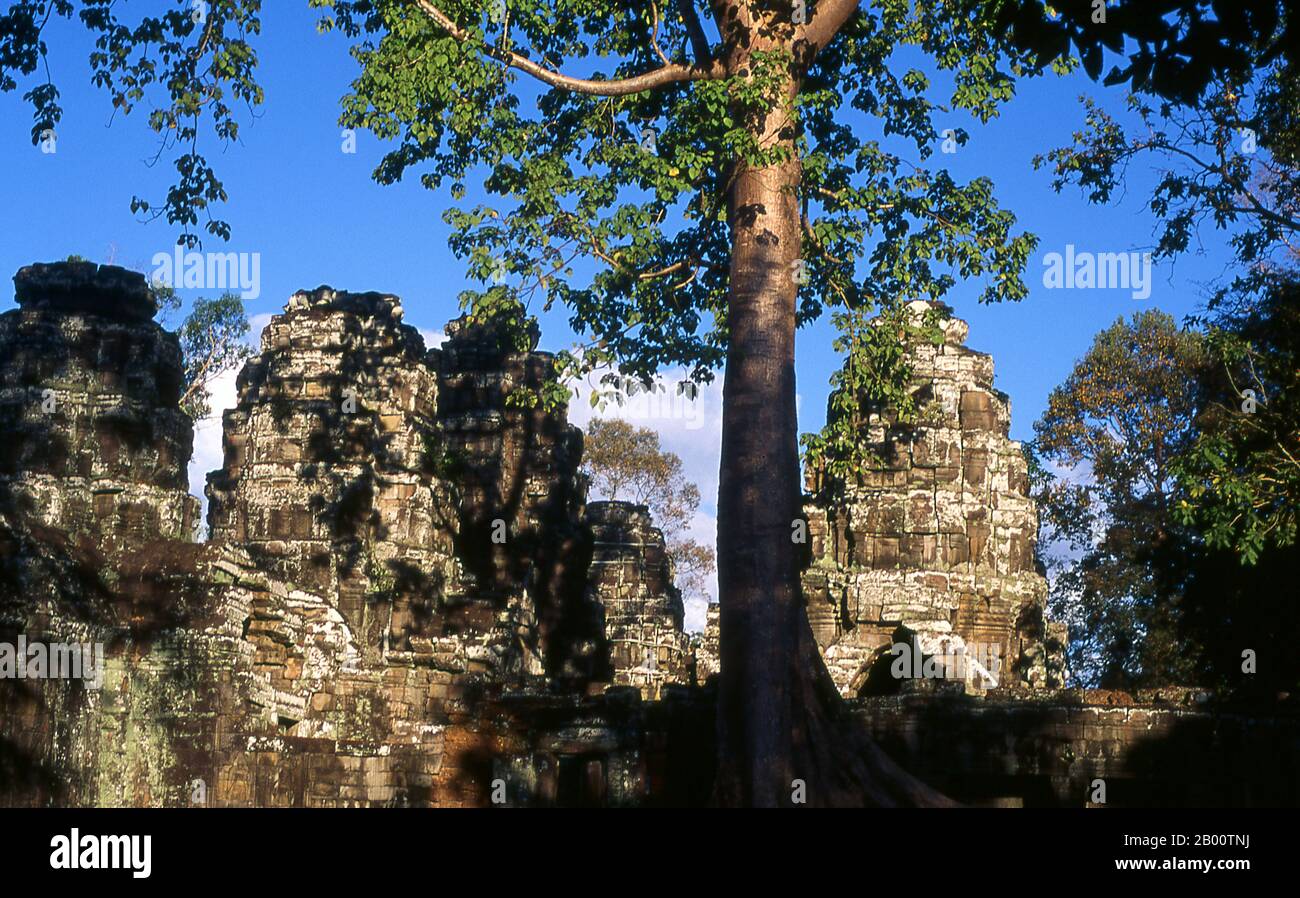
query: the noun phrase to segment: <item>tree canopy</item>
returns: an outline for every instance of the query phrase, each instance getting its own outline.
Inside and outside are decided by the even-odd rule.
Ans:
[[[1171,507],[1179,495],[1171,464],[1194,440],[1193,424],[1197,411],[1196,380],[1206,358],[1197,335],[1182,330],[1170,315],[1150,310],[1119,321],[1100,333],[1064,383],[1052,392],[1031,446],[1039,465],[1051,465],[1057,476],[1040,475],[1036,491],[1042,515],[1046,550],[1053,581],[1053,613],[1071,625],[1070,668],[1086,682],[1123,686],[1151,680],[1179,682],[1187,670],[1167,668],[1178,663],[1177,638],[1170,622],[1170,596],[1157,558],[1167,545],[1188,540],[1173,521]]]
[[[1179,326],[1171,316],[1153,310],[1120,320],[1099,334],[1066,381],[1051,394],[1048,409],[1034,427],[1035,493],[1042,516],[1040,551],[1050,573],[1052,615],[1070,625],[1069,665],[1080,684],[1120,689],[1194,685],[1267,698],[1296,687],[1300,665],[1289,645],[1300,622],[1300,606],[1285,585],[1296,562],[1297,546],[1270,530],[1294,521],[1294,468],[1283,451],[1296,439],[1294,325],[1280,319],[1295,315],[1293,299],[1266,321],[1230,335],[1253,346],[1267,395],[1277,403],[1266,412],[1243,413],[1211,338],[1203,330]],[[1252,518],[1263,525],[1260,540],[1244,567],[1238,553],[1244,547],[1226,535],[1250,530],[1242,522]]]
[[[753,121],[773,103],[781,74],[794,67],[804,71],[800,92],[789,101],[788,124],[804,174],[800,192],[804,248],[798,266],[801,322],[835,308],[837,323],[852,329],[868,313],[918,297],[941,298],[960,277],[985,277],[984,299],[1022,298],[1026,291],[1019,275],[1034,241],[1015,233],[1012,214],[998,209],[986,178],[960,185],[947,172],[921,167],[942,141],[941,119],[950,115],[922,68],[882,64],[911,46],[928,52],[955,77],[949,105],[985,120],[1010,96],[1015,60],[1003,57],[985,22],[952,15],[954,4],[886,2],[870,10],[828,3],[808,8],[809,24],[798,26],[773,6],[771,27],[798,32],[785,50],[756,52],[739,67],[727,64],[726,24],[701,18],[692,5],[591,3],[511,4],[496,18],[489,3],[313,2],[329,10],[322,23],[354,38],[361,72],[344,104],[343,122],[397,142],[374,173],[383,184],[416,174],[426,186],[462,197],[471,178],[484,187],[490,201],[447,210],[455,249],[486,288],[464,298],[484,314],[517,298],[567,306],[575,330],[588,338],[581,351],[560,356],[571,371],[611,364],[646,381],[663,366],[684,366],[696,379],[707,379],[722,360],[728,331],[725,304],[731,254],[728,194],[738,161],[764,165],[789,155],[790,147],[764,147]],[[840,40],[821,48],[817,20],[848,15]],[[873,135],[848,123],[863,114]],[[599,72],[581,80],[559,72]]]

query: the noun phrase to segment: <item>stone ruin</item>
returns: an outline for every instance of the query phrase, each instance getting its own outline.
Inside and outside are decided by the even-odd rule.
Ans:
[[[461,319],[448,325],[445,344],[428,350],[394,297],[320,289],[296,293],[263,332],[261,352],[239,373],[237,405],[224,414],[224,466],[208,476],[210,540],[193,541],[197,502],[186,490],[192,427],[176,406],[183,378],[177,341],[152,322],[153,304],[143,276],[107,266],[68,263],[25,267],[16,278],[20,308],[0,317],[0,411],[16,434],[5,456],[0,544],[0,634],[9,640],[100,643],[107,649],[101,689],[65,680],[4,681],[0,791],[10,803],[187,804],[195,782],[215,804],[483,804],[496,777],[511,782],[510,802],[644,803],[645,782],[670,755],[646,719],[709,733],[694,699],[669,695],[697,683],[664,541],[643,508],[612,502],[586,505],[581,433],[557,413],[512,402],[519,390],[539,387],[554,368],[550,355],[507,345],[501,332]]]
[[[684,609],[682,599],[673,581],[673,571],[662,533],[653,526],[647,508],[618,502],[592,502],[587,508],[587,517],[592,529],[593,546],[588,589],[604,611],[604,634],[609,643],[616,685],[635,686],[650,698],[658,698],[665,685],[687,683],[695,679],[695,652],[693,642],[683,629]]]
[[[560,417],[506,408],[507,395],[514,389],[539,385],[550,360],[541,353],[507,354],[494,347],[495,336],[454,321],[446,346],[427,351],[417,330],[401,323],[402,307],[392,295],[343,293],[324,288],[291,296],[286,314],[274,317],[262,335],[262,351],[240,374],[238,405],[224,416],[224,468],[208,477],[212,541],[243,545],[265,570],[330,600],[346,620],[369,662],[401,656],[454,673],[476,672],[503,678],[543,675],[547,654],[557,674],[580,678],[594,676],[599,625],[596,603],[584,609],[568,609],[564,589],[578,590],[573,572],[583,567],[582,490],[576,479],[582,437]],[[577,654],[559,661],[560,642]]]
[[[187,493],[186,464],[192,452],[192,423],[179,407],[183,379],[179,341],[152,321],[156,308],[141,276],[84,262],[32,267],[15,279],[18,308],[0,315],[0,425],[7,436],[0,445],[0,497],[8,512],[86,538],[107,554],[127,550],[159,537],[189,539],[198,521],[199,503]]]
[[[262,334],[261,351],[239,375],[237,404],[224,415],[224,465],[208,476],[210,540],[195,541],[197,504],[186,488],[192,428],[177,406],[183,380],[177,339],[157,327],[144,277],[109,266],[67,263],[24,267],[15,278],[19,308],[0,315],[0,415],[12,436],[0,454],[0,643],[99,644],[105,654],[94,679],[16,678],[0,665],[0,805],[225,806],[703,805],[710,797],[714,759],[713,676],[718,669],[716,605],[701,636],[687,635],[663,538],[641,506],[586,501],[581,434],[564,416],[511,400],[550,375],[552,358],[465,318],[449,324],[444,345],[427,349],[394,297],[319,289],[295,294]],[[1006,650],[1016,681],[976,695],[914,693],[856,700],[853,712],[895,758],[959,799],[984,804],[1082,804],[1096,775],[1131,785],[1129,804],[1167,794],[1225,803],[1295,802],[1300,780],[1276,763],[1300,742],[1295,719],[1244,717],[1175,701],[1101,704],[1049,687],[1060,671],[1042,615],[1043,580],[1032,568],[1033,513],[1018,447],[1006,439],[1007,400],[993,389],[990,360],[961,346],[966,328],[954,322],[942,348],[917,352],[918,390],[937,407],[927,428],[904,431],[882,414],[871,424],[884,464],[838,494],[816,478],[806,508],[814,541],[805,583],[812,622],[831,669],[845,694],[864,695],[882,647],[900,631],[930,638],[927,651],[949,650],[957,640],[995,642]],[[1238,779],[1209,782],[1187,769],[1187,760],[1239,772]]]
[[[911,393],[921,414],[915,424],[902,423],[890,408],[866,408],[863,440],[879,462],[859,472],[854,483],[833,483],[825,469],[809,470],[806,508],[813,560],[802,577],[811,624],[835,683],[846,697],[896,691],[900,684],[919,685],[915,679],[900,680],[890,674],[897,644],[907,645],[920,656],[941,658],[967,689],[980,690],[1004,684],[1048,688],[1064,687],[1065,627],[1046,620],[1047,582],[1036,562],[1037,514],[1029,493],[1027,463],[1020,444],[1009,439],[1010,399],[993,386],[993,359],[964,346],[969,327],[963,320],[946,317],[941,345],[917,340],[908,347],[913,374]],[[908,311],[919,320],[930,304],[914,301]]]

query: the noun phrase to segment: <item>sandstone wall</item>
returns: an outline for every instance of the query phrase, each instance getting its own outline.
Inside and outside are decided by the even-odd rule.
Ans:
[[[349,294],[324,287],[295,295],[262,335],[263,352],[241,372],[239,405],[225,417],[225,465],[209,478],[211,538],[243,545],[280,577],[331,598],[357,633],[368,659],[408,652],[452,672],[489,672],[498,677],[541,676],[593,677],[601,666],[597,609],[583,603],[587,547],[580,521],[583,488],[575,474],[581,451],[581,435],[558,414],[512,402],[517,391],[538,388],[550,371],[549,356],[504,345],[501,333],[460,320],[450,323],[446,345],[428,351],[416,329],[403,325],[400,301],[382,294]]]
[[[704,683],[721,672],[720,651],[720,604],[711,602],[706,609],[706,620],[705,631],[693,638],[697,682]]]
[[[857,715],[879,745],[902,765],[953,798],[967,804],[1010,807],[1098,807],[1096,780],[1105,782],[1104,807],[1294,807],[1300,803],[1300,772],[1294,763],[1300,743],[1300,717],[1293,708],[1224,706],[1197,700],[1209,698],[1182,690],[1166,690],[1167,695],[1135,696],[1062,691],[1032,694],[994,692],[982,698],[951,693],[868,698],[859,701]]]
[[[550,356],[506,343],[503,333],[462,319],[449,324],[446,345],[429,351],[394,297],[319,289],[296,294],[262,334],[262,352],[240,372],[238,404],[225,415],[223,468],[209,476],[211,542],[178,543],[161,514],[123,530],[116,518],[88,522],[61,512],[121,473],[126,497],[170,501],[192,520],[196,502],[184,492],[191,430],[179,409],[180,356],[175,340],[152,323],[147,291],[140,276],[62,264],[19,277],[21,309],[0,317],[0,382],[13,422],[29,421],[33,391],[53,382],[67,441],[92,477],[85,483],[41,455],[34,436],[10,454],[0,512],[0,642],[86,643],[104,650],[103,683],[50,679],[0,680],[0,796],[8,804],[139,805],[487,805],[506,788],[508,803],[655,802],[700,784],[681,767],[689,744],[680,734],[669,747],[665,731],[712,735],[693,699],[645,711],[620,691],[600,697],[613,675],[599,591],[588,586],[593,531],[585,516],[580,434],[563,413],[526,402],[552,372]],[[91,439],[105,404],[141,427],[131,457]],[[673,591],[661,545],[630,560],[650,564],[655,596]],[[650,603],[645,614],[682,645],[681,614]],[[32,503],[35,482],[62,499],[56,503]],[[618,619],[629,628],[642,623],[630,607]],[[663,765],[679,768],[669,783]]]
[[[60,600],[68,582],[46,569],[30,580],[23,600],[7,593],[0,615],[0,638],[95,641],[107,648],[101,688],[65,680],[0,680],[0,805],[348,807],[702,803],[707,797],[713,728],[710,705],[686,694],[646,708],[635,691],[619,690],[597,697],[509,689],[487,677],[455,674],[405,659],[368,664],[350,627],[332,603],[268,576],[246,552],[227,544],[177,546],[157,543],[123,558],[117,588],[99,597],[92,608]],[[8,549],[9,532],[0,527],[0,549]],[[47,558],[62,550],[57,543],[43,547]]]

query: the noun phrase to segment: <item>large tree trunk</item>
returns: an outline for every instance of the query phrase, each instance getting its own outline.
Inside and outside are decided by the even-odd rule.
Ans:
[[[718,515],[718,561],[721,607],[721,670],[718,715],[719,767],[714,796],[717,803],[762,806],[790,805],[802,797],[808,805],[865,805],[940,804],[946,801],[897,767],[855,725],[832,683],[813,638],[799,584],[799,561],[792,533],[801,511],[794,360],[796,284],[795,266],[800,256],[799,162],[792,152],[790,162],[761,168],[738,165],[731,193],[732,252],[728,309],[729,345],[724,384],[723,426]],[[764,145],[795,143],[787,114],[778,108],[763,123]]]

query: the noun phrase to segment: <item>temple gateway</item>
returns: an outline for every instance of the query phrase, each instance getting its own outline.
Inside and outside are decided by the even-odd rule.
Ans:
[[[584,437],[560,408],[547,411],[506,401],[515,389],[539,386],[553,368],[546,352],[515,350],[490,327],[454,320],[442,347],[427,348],[394,296],[319,288],[295,294],[261,334],[261,350],[239,373],[237,404],[223,415],[223,466],[206,477],[208,539],[200,541],[200,504],[188,489],[193,427],[178,405],[184,377],[178,338],[158,325],[145,276],[114,267],[74,262],[25,266],[14,279],[17,308],[0,315],[0,644],[103,646],[98,678],[0,679],[0,803],[33,806],[695,805],[707,803],[713,776],[713,685],[718,668],[716,607],[703,634],[688,634],[664,539],[643,506],[588,500],[580,465]],[[870,413],[867,436],[878,462],[844,485],[810,470],[804,511],[811,539],[803,582],[811,624],[835,683],[881,746],[906,768],[958,800],[978,805],[1087,805],[1095,778],[1106,779],[1109,804],[1300,804],[1298,772],[1285,767],[1300,741],[1296,719],[1254,715],[1186,689],[1134,695],[1065,689],[1064,630],[1045,615],[1046,582],[1034,563],[1037,520],[1020,445],[1008,439],[1010,402],[994,388],[992,359],[965,347],[967,325],[950,318],[942,345],[911,348],[924,421],[904,428],[883,408]],[[971,658],[959,677],[896,677],[889,672],[901,643],[925,659]]]

